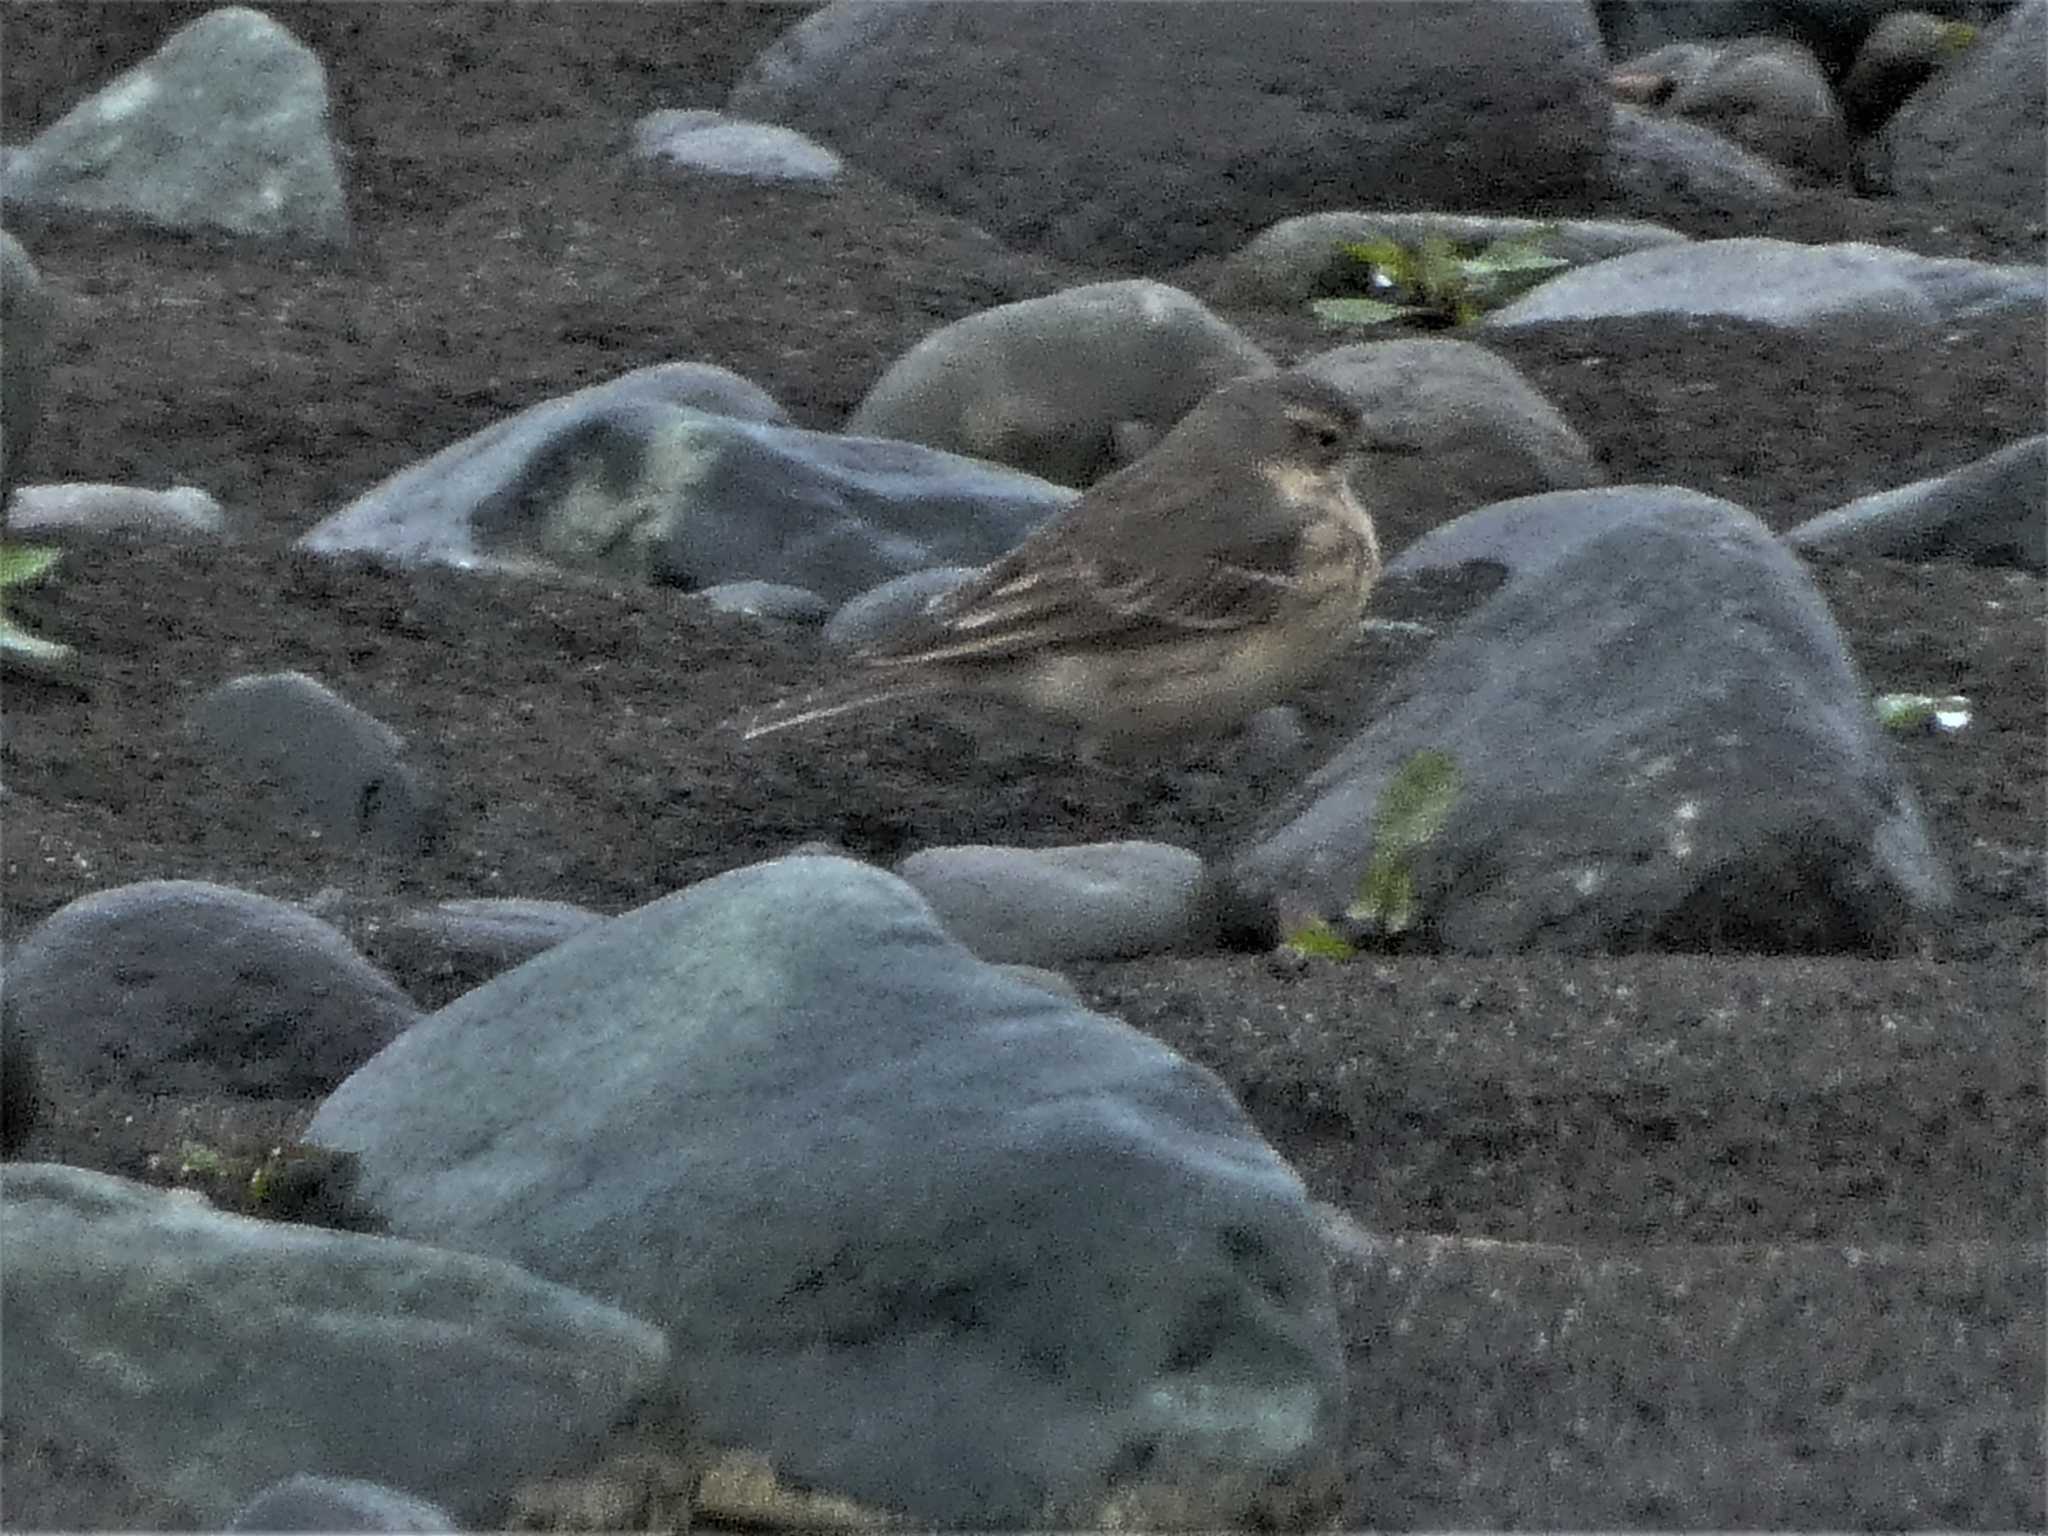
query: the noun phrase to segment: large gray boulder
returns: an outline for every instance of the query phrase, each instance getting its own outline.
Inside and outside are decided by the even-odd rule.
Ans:
[[[13,237],[0,229],[0,505],[5,503],[9,490],[20,480],[40,405],[40,394],[49,366],[49,331],[53,310],[51,299],[26,251]]]
[[[757,1452],[786,1481],[949,1527],[1095,1526],[1113,1518],[1217,1527],[1328,1512],[1342,1363],[1319,1228],[1301,1185],[1213,1076],[1144,1035],[973,958],[896,877],[839,858],[793,857],[725,874],[583,933],[435,1013],[333,1093],[310,1123],[309,1138],[361,1156],[361,1190],[399,1233],[505,1257],[659,1322],[669,1333],[692,1412],[711,1444]]]
[[[756,60],[729,97],[732,112],[786,122],[819,137],[876,174],[983,225],[1006,240],[1090,265],[1156,272],[1233,246],[1254,230],[1290,214],[1343,205],[1523,206],[1540,195],[1577,190],[1597,169],[1607,123],[1599,40],[1587,4],[1501,5],[1460,0],[1424,5],[1161,5],[1109,0],[1079,10],[1065,3],[891,5],[837,0],[806,18]]]
[[[1506,568],[1508,581],[1405,676],[1398,699],[1274,812],[1237,861],[1239,887],[1272,905],[1282,928],[1341,913],[1355,896],[1375,848],[1375,815],[1388,782],[1420,751],[1448,752],[1462,784],[1442,828],[1409,858],[1417,912],[1444,946],[1462,952],[1763,949],[1778,952],[1894,949],[1947,906],[1950,882],[1834,621],[1805,571],[1761,523],[1737,506],[1677,487],[1632,486],[1530,497],[1485,508],[1439,530],[1389,564],[1389,580],[1487,563]]]
[[[350,229],[331,126],[324,70],[315,56],[269,17],[253,9],[226,6],[180,28],[144,63],[122,74],[10,157],[3,180],[6,199],[43,212],[118,217],[176,229],[215,230],[247,237],[286,237],[326,244],[345,244]]]
[[[2038,266],[1926,257],[1907,251],[1854,242],[1813,245],[1760,237],[1702,241],[1653,248],[1564,272],[1486,317],[1481,325],[1502,327],[1658,315],[1679,319],[1722,317],[1794,331],[1893,335],[1903,326],[1923,328],[1994,314],[2012,314],[2016,324],[2048,302],[2048,272]]]
[[[896,575],[940,563],[984,564],[1006,551],[1075,493],[1032,476],[913,444],[808,431],[695,407],[701,384],[696,364],[645,370],[535,406],[392,476],[317,524],[299,543],[317,552],[366,551],[392,559],[601,575],[698,589],[746,579],[785,583],[835,603]]]
[[[1801,524],[1784,534],[1789,545],[1802,550],[1907,559],[1959,558],[1985,565],[2003,565],[2048,572],[2048,435],[2035,435],[1948,473],[1856,499]]]
[[[1941,202],[1962,202],[2026,214],[2038,220],[2048,199],[2048,158],[2041,150],[2048,131],[2048,71],[2041,62],[2048,53],[2048,0],[2024,0],[1903,106],[1886,127],[1883,138],[1891,189],[1898,196]]]
[[[0,1168],[0,1223],[7,1259],[0,1276],[7,1326],[0,1338],[9,1416],[105,1455],[135,1483],[163,1495],[207,1528],[219,1529],[256,1493],[314,1463],[334,1477],[373,1480],[431,1498],[472,1522],[493,1519],[513,1485],[591,1457],[618,1416],[659,1383],[668,1355],[659,1331],[621,1311],[497,1261],[411,1242],[256,1221],[96,1172],[46,1163]],[[12,1508],[9,1523],[36,1524],[33,1511]]]
[[[1267,353],[1189,294],[1160,282],[1131,280],[1086,285],[976,313],[930,334],[889,367],[845,423],[849,434],[899,439],[1005,464],[1063,484],[1084,485],[1124,463],[1162,436],[1205,395],[1234,377],[1274,367]]]
[[[1391,555],[1424,533],[1478,507],[1519,496],[1603,484],[1606,478],[1590,447],[1565,418],[1512,364],[1480,345],[1446,338],[1407,339],[1351,344],[1314,355],[1300,368],[1334,384],[1357,404],[1375,442],[1398,444],[1399,452],[1367,452],[1354,472],[1354,484],[1373,511],[1383,550]]]
[[[361,956],[336,929],[298,908],[249,892],[198,881],[148,881],[99,891],[67,904],[31,932],[8,961],[7,1005],[47,1062],[87,1086],[238,1095],[254,1098],[307,1098],[325,1092],[410,1025],[419,1013],[410,1000]]]

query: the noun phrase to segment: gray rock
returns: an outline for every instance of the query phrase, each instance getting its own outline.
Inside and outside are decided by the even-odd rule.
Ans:
[[[1661,245],[1685,242],[1690,237],[1659,224],[1635,221],[1556,220],[1433,212],[1332,211],[1298,216],[1273,224],[1228,258],[1218,279],[1221,293],[1226,302],[1292,309],[1325,292],[1352,266],[1344,246],[1385,238],[1413,246],[1436,237],[1479,248],[1499,240],[1542,236],[1545,253],[1576,266]]]
[[[8,200],[48,213],[116,216],[179,229],[211,229],[247,237],[288,237],[339,245],[350,237],[344,195],[331,131],[324,69],[312,53],[260,11],[225,6],[179,29],[144,63],[126,72],[36,137],[8,167]]]
[[[730,111],[792,124],[822,139],[867,169],[1016,243],[1092,267],[1154,273],[1227,248],[1277,218],[1318,207],[1421,203],[1522,206],[1539,195],[1577,190],[1596,169],[1608,122],[1598,37],[1587,6],[1237,4],[1169,7],[1109,0],[1090,6],[1084,27],[1065,3],[872,5],[840,0],[806,18],[756,60],[730,95]]]
[[[327,924],[297,909],[248,892],[197,881],[150,881],[99,891],[65,905],[30,933],[7,965],[7,1000],[47,1063],[89,1086],[147,1087],[153,1093],[231,1094],[257,1098],[306,1098],[325,1092],[414,1022],[413,1004]]]
[[[879,584],[850,598],[835,612],[822,631],[825,645],[833,650],[850,651],[870,648],[917,618],[931,603],[979,573],[980,566],[942,566],[914,571]]]
[[[428,1533],[451,1532],[457,1529],[452,1517],[439,1507],[380,1484],[357,1480],[299,1474],[276,1484],[256,1496],[237,1513],[227,1526],[229,1532],[349,1532]]]
[[[1399,451],[1367,451],[1352,478],[1362,497],[1373,510],[1383,549],[1389,556],[1422,534],[1479,506],[1521,495],[1604,484],[1605,478],[1589,446],[1553,406],[1506,360],[1474,343],[1448,339],[1406,339],[1349,345],[1318,354],[1299,366],[1339,387],[1358,404],[1373,443],[1389,444]]]
[[[1685,318],[1725,317],[1784,329],[1895,333],[1903,326],[1924,327],[2012,311],[2020,324],[2026,311],[2048,302],[2048,271],[2032,266],[1937,258],[1857,242],[1811,246],[1764,237],[1693,242],[1643,251],[1563,273],[1485,318],[1483,326],[1507,326],[1657,315]]]
[[[1686,206],[1721,210],[1729,214],[1753,216],[1783,209],[1800,195],[1781,169],[1709,128],[1625,105],[1615,106],[1604,172],[1608,184],[1634,201],[1653,207],[1676,201]]]
[[[1919,560],[1957,558],[1983,565],[2003,565],[2048,572],[2048,435],[2027,438],[1949,473],[1857,499],[1801,524],[1785,534],[1786,542],[1799,549]]]
[[[1136,428],[1156,440],[1213,389],[1232,378],[1274,367],[1268,354],[1190,295],[1161,282],[1130,280],[1090,284],[976,313],[930,334],[888,368],[845,424],[847,433],[904,440],[1012,466],[1063,484],[1083,486],[1123,463],[1117,435]]]
[[[299,542],[319,552],[364,550],[395,559],[573,571],[699,588],[748,579],[802,586],[833,603],[893,576],[935,564],[992,561],[1073,496],[1073,492],[1026,475],[911,444],[810,432],[680,407],[655,397],[664,381],[632,376],[532,409],[385,481],[317,525]]]
[[[1373,852],[1373,817],[1385,785],[1416,752],[1440,749],[1453,757],[1463,786],[1443,828],[1409,860],[1418,914],[1449,949],[1479,954],[1523,950],[1612,951],[1642,948],[1885,951],[1947,906],[1950,884],[1912,795],[1873,719],[1866,691],[1824,602],[1799,564],[1758,521],[1733,505],[1680,488],[1637,486],[1530,497],[1476,511],[1423,540],[1390,565],[1390,579],[1489,561],[1509,570],[1509,581],[1412,669],[1395,703],[1270,816],[1236,864],[1239,888],[1273,904],[1286,931],[1304,917],[1338,914],[1353,898]]]
[[[19,486],[6,511],[7,532],[45,539],[76,533],[137,532],[166,537],[220,537],[227,531],[222,505],[205,490],[184,485],[161,491],[125,485],[68,482]]]
[[[1096,1525],[1114,1506],[1144,1511],[1178,1498],[1185,1524],[1217,1525],[1327,1513],[1341,1358],[1316,1220],[1300,1184],[1213,1077],[1147,1037],[974,960],[901,880],[840,858],[791,858],[735,871],[612,920],[457,1000],[364,1068],[318,1110],[308,1136],[362,1156],[362,1190],[400,1232],[511,1258],[663,1323],[705,1440],[758,1453],[787,1481],[947,1526]]]
[[[2048,73],[2041,64],[2048,51],[2048,0],[2023,0],[1893,116],[1883,135],[1892,189],[1898,196],[1945,203],[1960,202],[2004,210],[2029,211],[2037,222],[2048,199],[2048,172],[2041,149],[2048,126]]]
[[[1844,110],[1852,125],[1866,131],[1890,118],[1944,64],[1964,51],[1975,29],[1926,11],[1904,10],[1885,15],[1866,36],[1838,89]]]
[[[651,112],[634,124],[634,155],[667,167],[768,181],[830,181],[839,175],[844,165],[834,152],[787,127],[735,118],[716,111],[666,109]]]
[[[1849,165],[1849,144],[1847,124],[1819,60],[1803,45],[1780,37],[1741,41],[1722,49],[1701,78],[1679,84],[1666,106],[1671,114],[1707,125],[1750,150],[1815,180],[1837,181]]]
[[[36,269],[23,247],[9,234],[0,229],[0,504],[22,475],[40,406],[40,395],[50,362],[49,333],[54,307]]]
[[[806,588],[783,583],[760,581],[735,581],[700,589],[696,595],[717,611],[791,624],[810,626],[824,624],[832,609],[818,594]]]
[[[8,1326],[0,1340],[11,1415],[94,1448],[134,1480],[178,1502],[205,1527],[217,1528],[260,1491],[313,1462],[331,1474],[411,1489],[474,1521],[489,1518],[514,1481],[591,1456],[613,1419],[660,1379],[668,1355],[658,1329],[502,1262],[409,1242],[251,1220],[103,1174],[46,1163],[0,1167],[0,1213],[9,1258],[0,1275]]]
[[[1187,949],[1209,937],[1202,859],[1192,852],[1163,843],[1130,841],[1038,849],[977,845],[925,848],[900,861],[895,873],[918,891],[953,936],[986,962],[1053,967],[1078,960],[1123,958]]]
[[[511,968],[605,921],[603,914],[568,902],[528,898],[474,898],[449,900],[404,914],[391,925],[396,935],[418,945],[440,951],[447,961],[466,969],[482,967],[495,971]]]
[[[416,855],[433,847],[443,831],[444,805],[431,777],[418,766],[405,740],[391,727],[344,700],[318,681],[298,671],[239,676],[211,690],[192,710],[188,724],[221,767],[257,794],[275,794],[288,816],[308,818],[324,836],[343,846],[361,842],[397,855]]]

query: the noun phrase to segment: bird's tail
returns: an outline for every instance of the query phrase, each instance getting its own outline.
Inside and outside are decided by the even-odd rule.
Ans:
[[[757,712],[742,723],[742,740],[752,740],[852,713],[919,698],[941,690],[945,680],[931,676],[884,679],[869,677],[851,678],[839,684],[788,699]]]

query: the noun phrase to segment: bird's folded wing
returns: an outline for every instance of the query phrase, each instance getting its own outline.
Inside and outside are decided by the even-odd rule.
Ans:
[[[882,667],[950,661],[990,660],[1064,646],[1114,647],[1154,643],[1198,632],[1219,633],[1267,625],[1301,596],[1301,580],[1289,573],[1217,560],[1198,561],[1170,569],[1119,566],[1078,558],[1057,564],[1004,573],[1001,569],[938,600],[919,629],[888,649],[863,659]]]

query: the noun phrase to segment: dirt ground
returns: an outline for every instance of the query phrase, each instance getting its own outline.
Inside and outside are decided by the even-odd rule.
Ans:
[[[68,555],[56,581],[17,602],[29,625],[82,651],[83,689],[8,683],[0,748],[0,943],[87,891],[147,878],[206,878],[317,905],[428,1007],[481,980],[407,948],[389,930],[397,911],[446,896],[548,896],[615,912],[813,838],[883,861],[928,843],[1157,837],[1220,854],[1272,793],[1214,748],[1139,767],[1080,767],[1055,737],[983,736],[944,714],[853,726],[807,745],[742,748],[727,723],[806,678],[815,642],[709,614],[684,594],[309,559],[287,541],[377,479],[532,402],[662,360],[717,361],[762,383],[808,425],[834,426],[890,360],[933,327],[978,309],[1104,276],[1012,251],[857,174],[830,190],[652,178],[624,168],[620,148],[630,121],[652,107],[717,105],[741,66],[799,10],[706,6],[274,6],[329,66],[360,238],[345,259],[11,222],[62,301],[62,330],[28,478],[200,484],[226,503],[241,542],[221,549],[103,540]],[[1978,711],[1966,732],[1898,744],[1960,887],[1955,921],[1908,960],[1707,955],[1454,961],[1422,954],[1309,973],[1253,955],[1084,968],[1086,994],[1219,1070],[1316,1191],[1374,1227],[1587,1244],[2038,1237],[2044,1200],[2039,1000],[2048,944],[2042,832],[2048,774],[2043,580],[1965,566],[1851,562],[1814,567],[1872,687],[1967,693]],[[1488,337],[1582,430],[1614,479],[1674,482],[1732,497],[1778,528],[1853,496],[1946,469],[2041,428],[2045,359],[2036,328],[1985,322],[1872,346],[1785,339],[1740,326],[1635,324]],[[398,864],[278,825],[195,756],[179,725],[193,701],[226,676],[283,667],[311,671],[408,736],[448,787],[454,833],[430,856]],[[1569,1050],[1590,989],[1636,999],[1621,1015],[1649,1033],[1725,1005],[1756,1021],[1728,1094],[1589,1090],[1571,1072],[1487,1055],[1489,1025]],[[68,4],[7,10],[0,139],[18,143],[205,6]],[[84,1093],[54,1080],[26,1155],[157,1179],[182,1138],[255,1143],[288,1133],[310,1107]],[[1932,254],[2040,259],[2040,234],[2019,219],[1815,197],[1768,228],[1798,238],[1878,238]],[[1417,642],[1375,639],[1303,703],[1318,754],[1352,729]],[[1866,1054],[1872,1019],[1922,1022],[1954,1057],[1835,1097],[1828,1062]],[[1354,1485],[1348,1520],[1481,1521],[1383,1469]],[[1286,358],[1340,341],[1295,317],[1230,315]],[[1659,217],[1701,234],[1766,232],[1695,207],[1620,208],[1591,199],[1573,211]],[[12,1485],[107,1475],[56,1447],[25,1463],[8,1435]],[[1444,620],[1460,593],[1389,590],[1383,613]],[[1455,1072],[1405,1053],[1454,1025],[1474,1054]],[[1944,1523],[2017,1523],[2021,1515],[1989,1496]],[[1905,1101],[1917,1157],[1890,1157]],[[1842,1488],[1834,1522],[1861,1508]]]

